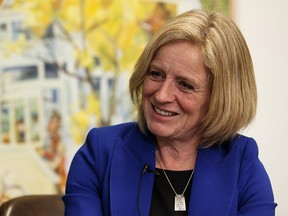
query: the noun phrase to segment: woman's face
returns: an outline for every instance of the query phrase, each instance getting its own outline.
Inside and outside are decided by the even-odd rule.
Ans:
[[[200,48],[188,42],[182,41],[178,41],[165,45],[159,49],[151,63],[148,74],[144,81],[143,88],[143,106],[145,119],[149,130],[158,137],[179,140],[188,140],[192,138],[199,127],[199,125],[208,111],[210,96],[208,82],[208,74],[202,61]]]

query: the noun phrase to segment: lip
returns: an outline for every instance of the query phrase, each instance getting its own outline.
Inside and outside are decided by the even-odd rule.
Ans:
[[[160,116],[165,117],[173,117],[177,115],[177,113],[175,112],[170,111],[163,109],[160,108],[153,105],[152,104],[152,109],[155,111],[153,112]]]

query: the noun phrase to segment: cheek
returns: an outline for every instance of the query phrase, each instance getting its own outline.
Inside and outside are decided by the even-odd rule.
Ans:
[[[180,98],[178,101],[178,102],[182,108],[182,109],[187,111],[189,113],[197,113],[202,116],[202,115],[206,115],[207,111],[208,111],[210,98],[206,95],[188,95],[190,96],[185,98],[182,94],[181,100]],[[181,102],[183,103],[180,103]]]
[[[155,89],[158,87],[156,87],[154,82],[153,82],[148,78],[147,77],[144,81],[143,86],[143,98],[147,97],[148,96],[149,96],[155,92]]]
[[[142,89],[143,93],[143,96],[145,96],[148,89],[149,89],[147,79],[146,77],[143,83],[143,87]]]
[[[146,110],[146,108],[145,108],[148,101],[149,101],[148,99],[151,94],[151,88],[148,80],[146,79],[148,78],[146,78],[143,83],[142,94],[142,102],[144,110]]]
[[[202,98],[201,103],[200,109],[202,110],[203,115],[206,115],[208,111],[210,103],[210,96],[206,95],[206,96]]]

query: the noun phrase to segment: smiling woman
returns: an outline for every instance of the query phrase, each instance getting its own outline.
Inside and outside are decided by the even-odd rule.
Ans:
[[[208,110],[210,97],[208,73],[203,63],[200,48],[186,41],[178,41],[162,46],[159,50],[151,62],[151,66],[148,75],[145,79],[143,85],[143,109],[147,127],[155,136],[164,138],[164,140],[158,138],[158,145],[163,145],[169,141],[166,140],[177,140],[184,146],[186,141],[194,143],[194,147],[187,145],[188,149],[194,150],[198,148],[198,144],[200,140],[200,133],[197,132],[202,121]]]
[[[63,199],[66,207],[65,211],[66,215],[179,215],[204,216],[208,215],[223,216],[251,215],[256,216],[275,216],[275,204],[269,178],[258,156],[258,148],[255,141],[237,133],[240,129],[245,127],[252,121],[255,114],[257,94],[252,62],[248,48],[240,31],[232,21],[220,13],[201,10],[193,10],[177,16],[155,33],[138,60],[130,80],[130,94],[138,110],[138,122],[127,123],[91,130],[85,143],[76,154],[71,165],[67,181],[66,194]]]
[[[199,47],[199,52],[200,58],[208,72],[211,97],[208,113],[203,119],[199,128],[201,131],[201,147],[220,144],[233,136],[241,129],[247,126],[253,119],[256,112],[257,96],[253,65],[249,50],[241,33],[235,24],[222,14],[216,13],[206,14],[203,12],[191,17],[186,13],[173,20],[156,33],[141,55],[135,67],[135,70],[130,79],[130,89],[132,100],[137,104],[139,112],[138,119],[141,130],[145,133],[146,127],[146,121],[143,110],[142,100],[142,84],[145,79],[154,56],[161,47],[169,43],[177,41],[187,41],[194,45]]]

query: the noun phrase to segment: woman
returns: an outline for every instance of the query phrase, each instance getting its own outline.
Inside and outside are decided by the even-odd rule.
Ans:
[[[243,36],[233,22],[218,12],[207,12],[200,10],[192,10],[173,19],[155,34],[139,58],[130,80],[130,91],[132,99],[138,107],[138,122],[125,124],[90,130],[85,143],[76,154],[70,168],[64,200],[66,208],[66,215],[190,215],[205,216],[260,215],[275,215],[275,205],[271,185],[266,172],[258,157],[258,149],[254,140],[236,133],[241,129],[248,125],[255,115],[257,94],[251,57]]]

